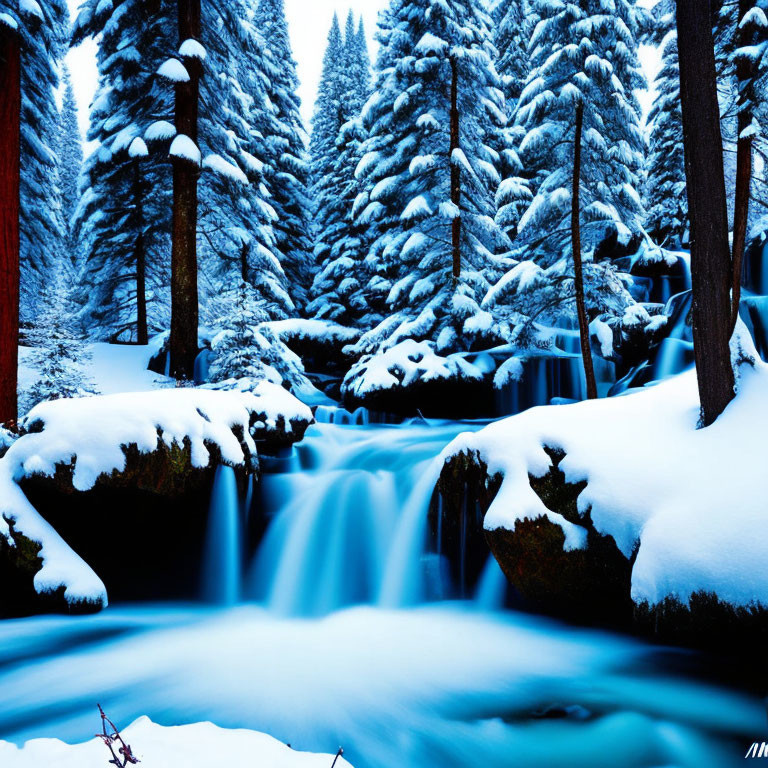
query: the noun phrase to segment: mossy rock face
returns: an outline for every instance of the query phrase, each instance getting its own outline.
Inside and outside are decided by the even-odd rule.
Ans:
[[[64,595],[64,586],[54,591],[38,593],[34,585],[34,578],[42,567],[42,560],[40,556],[41,545],[31,540],[17,531],[12,521],[5,519],[9,526],[12,543],[0,535],[0,611],[0,618],[14,618],[46,613],[87,614],[97,612],[103,607],[100,603],[88,601],[68,602]]]
[[[561,528],[544,517],[519,521],[514,530],[500,529],[483,532],[486,545],[496,558],[524,608],[585,622],[626,626],[631,622],[632,612],[630,589],[631,563],[620,553],[611,537],[602,536],[595,531],[589,518],[578,513],[577,499],[586,484],[568,484],[559,466],[565,455],[560,451],[547,449],[554,465],[543,478],[530,477],[531,486],[548,508],[588,530],[588,546],[585,550],[564,551],[565,535]],[[444,468],[438,484],[438,492],[443,500],[442,540],[458,535],[454,532],[472,521],[472,515],[463,521],[462,516],[477,505],[481,511],[474,526],[481,531],[484,516],[497,494],[502,481],[501,476],[489,476],[488,468],[477,454],[463,453],[452,458]],[[472,539],[464,532],[464,542]]]
[[[411,385],[373,391],[360,398],[346,391],[343,397],[343,406],[351,411],[361,407],[380,413],[403,418],[422,416],[429,418],[457,419],[490,418],[496,416],[496,402],[491,380],[488,378],[481,380],[438,379],[429,381],[420,380]]]

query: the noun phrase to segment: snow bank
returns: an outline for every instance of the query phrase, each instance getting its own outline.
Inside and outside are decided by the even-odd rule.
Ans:
[[[586,529],[547,509],[529,483],[529,475],[544,477],[552,463],[543,446],[564,450],[566,456],[560,465],[569,483],[588,482],[578,501],[579,513],[589,512],[596,531],[612,536],[627,559],[638,550],[632,573],[632,597],[635,602],[655,605],[670,596],[686,604],[695,591],[712,592],[732,605],[768,604],[768,562],[763,540],[768,519],[768,476],[765,472],[768,428],[768,366],[759,361],[741,366],[738,396],[711,428],[698,430],[699,406],[695,370],[628,396],[569,405],[539,407],[489,426],[477,434],[463,434],[444,451],[444,459],[465,451],[477,453],[492,475],[502,474],[504,483],[485,517],[485,529],[514,528],[518,520],[546,517],[565,531],[567,548],[580,548],[586,544]]]
[[[121,734],[144,768],[166,768],[170,766],[184,766],[188,768],[208,768],[217,765],[233,768],[253,768],[258,765],[267,768],[331,768],[335,756],[298,752],[265,734],[244,730],[225,730],[208,723],[165,728],[153,723],[147,718],[140,718]],[[55,766],[59,768],[104,768],[110,758],[108,748],[98,738],[72,747],[56,739],[42,739],[29,742],[22,748],[0,741],[0,764],[5,768],[38,768],[42,766]],[[351,768],[349,763],[340,757],[336,763],[336,768]]]
[[[40,594],[65,586],[65,598],[70,602],[85,601],[106,604],[106,595],[103,583],[42,518],[31,505],[17,484],[24,477],[35,475],[54,475],[58,465],[72,466],[74,488],[83,492],[92,488],[98,478],[126,468],[125,446],[135,445],[141,453],[151,453],[164,444],[169,447],[190,442],[192,466],[203,468],[209,465],[211,445],[217,448],[224,462],[241,466],[247,459],[244,448],[254,457],[257,452],[253,434],[276,429],[281,420],[313,422],[311,410],[283,389],[268,382],[261,382],[250,392],[233,392],[196,389],[171,389],[44,402],[33,408],[21,425],[31,431],[14,442],[0,461],[0,535],[12,544],[11,528],[41,545],[42,568],[35,576],[35,588]]]
[[[483,379],[483,373],[476,367],[459,356],[442,357],[435,352],[432,345],[427,341],[417,342],[411,339],[407,339],[390,348],[363,358],[351,368],[344,380],[342,390],[345,395],[362,398],[375,392],[441,380],[470,380],[479,381]]]
[[[237,431],[250,454],[256,455],[256,446],[250,430],[251,417],[258,417],[260,428],[274,429],[280,419],[312,421],[311,411],[282,388],[268,382],[260,382],[250,393],[183,388],[44,402],[32,409],[23,422],[24,427],[34,431],[16,442],[7,453],[4,461],[15,479],[34,474],[53,475],[58,464],[73,464],[73,485],[80,491],[91,489],[100,475],[124,470],[126,461],[123,447],[135,444],[141,453],[152,453],[163,443],[169,447],[190,441],[192,466],[202,468],[208,466],[210,455],[207,444],[216,445],[225,463],[242,466],[246,458]]]

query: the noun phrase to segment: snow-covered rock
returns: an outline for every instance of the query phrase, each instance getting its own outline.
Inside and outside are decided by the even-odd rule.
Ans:
[[[266,768],[330,768],[335,756],[295,751],[270,736],[254,731],[221,729],[209,722],[175,727],[162,727],[145,718],[140,718],[121,734],[144,768],[165,768],[169,766],[184,766],[188,768],[209,768],[217,764],[229,768],[252,768],[257,765]],[[104,768],[110,758],[109,750],[98,737],[82,744],[70,745],[55,739],[37,739],[20,747],[0,741],[0,764],[5,768],[38,768],[42,766],[55,766],[59,768]],[[347,761],[339,756],[335,768],[351,768]]]
[[[110,482],[118,475],[125,481],[127,471],[141,476],[154,461],[148,483],[161,483],[168,488],[189,485],[188,470],[213,469],[216,462],[253,470],[257,465],[257,445],[279,447],[300,440],[312,419],[311,410],[283,389],[268,382],[261,382],[250,392],[233,392],[196,389],[170,389],[51,401],[36,406],[21,423],[26,433],[10,446],[0,462],[0,561],[11,561],[12,572],[23,571],[43,603],[60,591],[66,604],[92,610],[106,605],[106,593],[103,583],[32,506],[19,485],[42,477],[80,492],[88,491],[101,479]]]
[[[351,367],[342,384],[342,393],[347,404],[352,405],[366,404],[376,408],[376,401],[384,398],[378,410],[398,412],[397,399],[410,400],[407,393],[415,389],[445,385],[478,385],[484,381],[483,372],[459,355],[442,356],[436,353],[434,346],[431,342],[406,339],[394,345],[362,358]],[[426,409],[420,405],[420,410]]]
[[[631,567],[631,598],[635,605],[654,607],[671,600],[685,607],[696,596],[711,595],[734,607],[751,608],[768,605],[768,565],[763,548],[763,533],[768,522],[768,478],[764,469],[766,458],[765,436],[768,430],[768,366],[758,360],[741,363],[738,395],[712,427],[698,430],[699,406],[695,370],[639,392],[621,397],[568,405],[537,408],[493,424],[476,434],[463,434],[447,448],[443,458],[460,470],[462,461],[484,468],[489,486],[498,484],[498,491],[487,510],[484,525],[487,532],[514,531],[526,522],[545,521],[561,531],[559,547],[574,554],[584,550],[594,534],[612,543]],[[547,505],[533,486],[552,472],[554,463],[572,488],[578,486],[578,501],[569,514],[554,504]],[[553,463],[553,451],[565,457]]]

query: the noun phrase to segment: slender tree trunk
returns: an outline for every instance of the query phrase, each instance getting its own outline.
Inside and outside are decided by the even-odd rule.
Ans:
[[[742,57],[737,60],[736,70],[739,90],[739,111],[737,119],[737,161],[732,259],[733,265],[732,303],[731,310],[731,333],[735,328],[739,314],[741,294],[741,277],[748,223],[753,161],[753,140],[751,136],[742,137],[742,133],[751,125],[753,116],[750,84],[753,74],[753,66],[750,58]],[[747,12],[755,7],[755,0],[739,0],[738,23],[743,19]],[[751,42],[752,35],[749,29],[741,29],[738,34],[740,47],[748,46]]]
[[[173,157],[173,200],[171,297],[172,309],[170,344],[170,356],[171,376],[180,379],[193,379],[194,364],[198,351],[198,311],[197,231],[199,167],[187,159]],[[199,86],[202,71],[200,61],[196,58],[186,58],[184,64],[190,76],[189,82],[176,84],[175,117],[177,133],[188,137],[197,145],[198,129]],[[181,42],[190,39],[201,39],[201,9],[200,0],[178,0],[179,37]]]
[[[574,155],[574,167],[572,187],[572,206],[571,217],[572,247],[575,277],[576,302],[579,325],[580,342],[586,381],[588,399],[598,399],[597,386],[591,349],[589,321],[586,309],[581,248],[580,219],[580,184],[582,153],[583,115],[583,102],[579,101],[576,108],[576,117]]]
[[[139,229],[135,246],[136,276],[137,326],[137,345],[147,345],[149,341],[147,314],[146,287],[146,247],[144,231],[144,218],[143,211],[140,161],[136,160],[135,165],[134,200],[138,214],[138,225]]]
[[[734,375],[730,359],[732,265],[728,239],[728,228],[722,140],[717,92],[715,59],[709,0],[677,0],[677,20],[685,158],[691,228],[691,252],[693,287],[693,326],[694,348],[701,406],[701,422],[704,427],[711,425],[734,397]]]
[[[249,244],[244,242],[241,246],[240,258],[241,278],[243,283],[249,283],[249,272],[248,257],[250,249]]]
[[[457,213],[452,222],[452,247],[453,279],[458,280],[461,274],[461,246],[462,222],[458,212],[461,201],[461,168],[454,157],[454,152],[460,149],[460,117],[458,105],[458,66],[455,58],[450,59],[452,73],[451,86],[450,134],[451,187],[450,191],[451,201],[457,208]]]
[[[19,39],[17,33],[0,22],[0,423],[15,429],[18,416],[17,407],[19,319],[19,216],[20,172],[20,120],[21,104]]]

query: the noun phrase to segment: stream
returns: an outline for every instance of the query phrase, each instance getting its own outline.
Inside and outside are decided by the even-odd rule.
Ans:
[[[113,606],[98,616],[79,618],[52,616],[0,622],[0,738],[20,743],[30,738],[55,737],[74,742],[90,739],[98,728],[97,701],[121,727],[144,714],[165,726],[210,720],[221,726],[265,731],[298,749],[334,753],[340,745],[355,768],[447,768],[473,766],[723,766],[741,764],[749,745],[766,737],[765,706],[758,697],[715,683],[705,658],[693,652],[656,647],[622,635],[577,628],[507,609],[506,584],[494,560],[490,560],[468,599],[451,602],[440,557],[426,550],[427,512],[439,468],[436,458],[455,435],[483,424],[416,420],[398,426],[369,424],[367,415],[323,407],[304,441],[288,456],[266,462],[262,488],[239,494],[233,471],[220,467],[214,485],[198,603]]]

